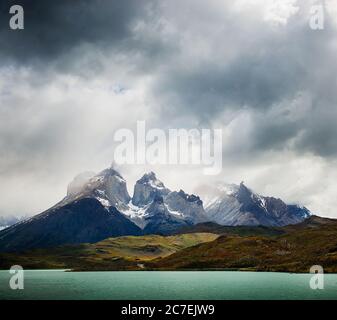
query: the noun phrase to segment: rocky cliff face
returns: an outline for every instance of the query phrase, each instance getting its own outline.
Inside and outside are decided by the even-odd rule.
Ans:
[[[153,172],[150,172],[137,181],[134,190],[134,194],[128,210],[123,211],[128,217],[146,232],[159,233],[164,234],[172,231],[172,228],[200,222],[205,220],[203,205],[199,197],[193,195],[189,195],[182,191],[171,191],[159,180]]]
[[[207,220],[203,206],[203,202],[198,196],[186,194],[182,189],[178,192],[174,191],[169,193],[165,199],[168,206],[172,212],[176,212],[177,214],[181,214],[184,220],[185,220],[189,223],[194,224],[204,222]]]
[[[132,205],[143,207],[149,204],[154,200],[156,196],[166,196],[171,191],[166,188],[162,182],[157,179],[156,175],[152,171],[151,173],[146,174],[140,179],[136,183],[134,188],[134,192],[132,200]]]

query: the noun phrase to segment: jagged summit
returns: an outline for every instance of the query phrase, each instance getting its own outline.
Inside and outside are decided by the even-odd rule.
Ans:
[[[150,181],[157,180],[156,174],[152,171],[149,172],[144,174],[138,181],[142,183],[145,183]]]
[[[166,196],[171,190],[167,189],[161,181],[157,179],[155,173],[151,172],[150,173],[144,174],[142,178],[137,181],[134,188],[134,192],[132,200],[132,204],[136,206],[141,206],[143,207],[149,204],[153,200],[156,195]]]
[[[178,193],[182,198],[189,202],[197,202],[198,205],[202,205],[203,203],[199,196],[197,196],[193,194],[190,195],[185,193],[181,188],[180,191]]]
[[[137,183],[142,184],[148,185],[152,187],[153,188],[162,189],[166,189],[163,183],[159,180],[157,178],[155,173],[151,171],[151,172],[144,174],[142,178],[137,181]]]

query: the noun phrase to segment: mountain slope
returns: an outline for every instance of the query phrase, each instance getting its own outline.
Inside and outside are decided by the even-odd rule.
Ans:
[[[84,198],[63,206],[51,209],[26,221],[13,226],[4,230],[0,234],[0,251],[16,251],[55,246],[63,244],[73,243],[96,242],[103,239],[114,236],[131,235],[137,235],[141,234],[141,230],[116,209],[112,207],[106,209],[98,200],[90,198]]]

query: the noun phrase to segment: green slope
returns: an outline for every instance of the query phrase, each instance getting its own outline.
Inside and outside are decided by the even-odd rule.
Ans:
[[[142,269],[142,264],[151,259],[167,256],[179,250],[205,242],[215,240],[219,235],[204,233],[195,233],[170,236],[148,235],[150,236],[131,236],[112,238],[107,239],[94,244],[69,245],[45,249],[39,249],[19,254],[17,253],[6,253],[0,254],[0,269],[8,269],[11,265],[18,264],[27,269],[50,268],[68,268],[78,270],[110,270],[133,269]]]
[[[211,222],[207,222],[191,226],[183,227],[175,232],[175,234],[195,233],[199,233],[204,232],[217,234],[228,235],[251,236],[274,236],[283,234],[287,232],[280,227],[252,226],[222,226],[218,224]]]

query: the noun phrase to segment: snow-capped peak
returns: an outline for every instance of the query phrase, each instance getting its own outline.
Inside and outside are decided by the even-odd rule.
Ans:
[[[60,206],[82,198],[94,198],[101,202],[102,205],[107,208],[114,205],[118,210],[125,209],[126,205],[131,200],[126,187],[126,182],[124,179],[114,168],[110,167],[97,174],[90,172],[83,173],[75,177],[68,187],[67,196],[58,204],[55,206]]]
[[[157,178],[154,172],[151,171],[151,172],[144,174],[142,178],[136,182],[138,183],[148,185],[152,187],[153,188],[161,189],[165,189],[165,187],[163,183],[159,180]]]

